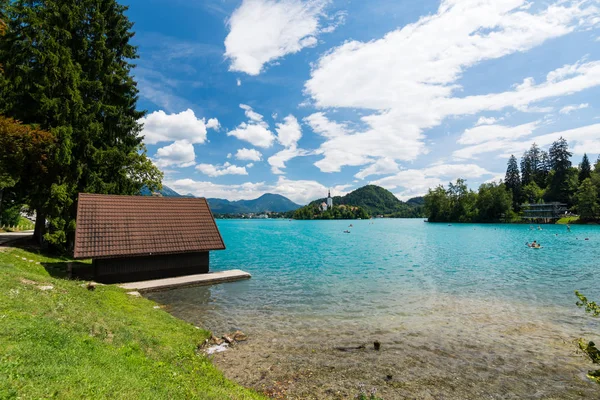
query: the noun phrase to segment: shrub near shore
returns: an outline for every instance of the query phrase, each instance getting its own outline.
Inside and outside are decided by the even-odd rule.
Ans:
[[[124,399],[141,398],[164,399],[263,399],[260,395],[241,387],[226,379],[197,348],[211,334],[179,320],[157,307],[155,303],[144,298],[128,296],[122,289],[110,286],[98,286],[91,292],[80,282],[61,279],[60,272],[65,260],[49,257],[18,249],[6,249],[0,253],[0,398],[113,398]]]

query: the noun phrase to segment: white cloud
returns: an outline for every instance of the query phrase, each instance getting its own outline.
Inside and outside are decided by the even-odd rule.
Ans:
[[[581,103],[583,104],[575,105],[569,105],[562,108],[561,108],[559,112],[562,114],[569,114],[574,111],[587,108],[589,107],[589,104],[587,103]]]
[[[256,112],[249,106],[244,104],[240,104],[240,108],[241,108],[246,111],[245,112],[246,117],[250,119],[251,121],[255,122],[259,122],[263,121],[264,116]]]
[[[242,85],[242,83],[240,79],[238,77],[236,80],[236,83],[238,87]]]
[[[369,176],[376,175],[383,175],[397,173],[399,170],[398,164],[392,159],[388,158],[381,158],[375,162],[367,167],[363,169],[353,176],[359,179],[363,179]]]
[[[250,163],[246,165],[246,168],[252,168],[254,165],[254,163]]]
[[[361,121],[366,127],[355,133],[338,129],[316,152],[325,156],[315,164],[324,172],[339,171],[342,166],[369,164],[380,158],[410,161],[428,152],[423,131],[439,125],[448,116],[472,115],[484,111],[496,111],[512,107],[528,112],[542,112],[549,108],[532,105],[543,100],[574,93],[600,84],[600,64],[595,62],[581,63],[563,67],[548,74],[547,81],[539,84],[528,78],[507,92],[463,97],[454,97],[460,88],[458,83],[467,69],[486,60],[496,59],[517,52],[526,52],[550,39],[588,28],[599,21],[600,11],[589,2],[559,1],[544,8],[530,7],[524,0],[443,0],[436,14],[423,17],[419,21],[387,34],[381,39],[368,42],[349,41],[323,55],[316,64],[304,89],[317,107],[374,110],[373,114],[362,117]],[[331,134],[331,130],[322,129],[314,132]]]
[[[297,143],[302,136],[302,131],[297,119],[291,114],[284,118],[284,121],[276,124],[277,140],[285,148],[268,158],[268,162],[271,166],[271,169],[274,174],[284,174],[285,164],[290,160],[297,157],[309,155],[309,152],[305,150],[297,148]]]
[[[265,64],[301,50],[316,45],[319,32],[319,20],[323,15],[323,9],[329,0],[243,0],[242,4],[233,13],[229,19],[228,24],[230,31],[225,40],[225,56],[231,60],[230,71],[238,71],[257,76],[263,69]]]
[[[167,114],[161,110],[153,112],[138,121],[144,125],[142,133],[144,136],[144,142],[148,144],[155,144],[163,142],[182,140],[186,140],[190,143],[197,144],[205,142],[207,137],[207,128],[217,129],[219,125],[218,119],[213,118],[209,119],[208,124],[204,118],[197,118],[192,110],[190,109],[176,114]]]
[[[464,159],[473,158],[477,155],[493,152],[500,152],[500,156],[507,157],[511,154],[519,155],[528,149],[534,142],[541,147],[549,146],[553,142],[562,137],[568,141],[571,150],[574,154],[593,153],[600,153],[600,123],[542,135],[534,136],[521,141],[509,140],[493,140],[475,145],[465,147],[454,152],[453,157]]]
[[[284,174],[283,169],[285,169],[285,164],[290,160],[297,157],[301,156],[305,156],[309,154],[306,150],[296,148],[295,146],[288,148],[286,148],[276,153],[268,158],[268,163],[271,165],[271,169],[274,174]]]
[[[474,164],[438,164],[422,169],[410,169],[402,170],[394,175],[370,182],[373,184],[381,186],[393,192],[396,196],[402,200],[406,200],[412,197],[419,196],[426,194],[428,189],[461,178],[467,179],[472,178],[479,178],[486,175],[496,175],[479,166]]]
[[[221,166],[222,165],[204,164],[206,163],[196,165],[196,170],[197,170],[206,175],[212,177],[216,177],[226,175],[248,175],[245,167],[240,167],[227,162]]]
[[[235,158],[239,160],[258,161],[262,161],[262,155],[258,150],[254,149],[249,149],[243,148],[236,151]]]
[[[472,145],[499,139],[513,139],[525,136],[531,135],[541,122],[539,121],[532,122],[513,127],[501,125],[480,125],[470,129],[466,129],[459,139],[457,143],[467,145]]]
[[[310,180],[290,180],[282,176],[273,184],[268,184],[264,182],[259,182],[255,183],[249,182],[236,185],[225,185],[202,181],[197,181],[190,179],[183,179],[165,182],[168,186],[181,193],[191,193],[198,197],[217,198],[225,198],[231,200],[254,199],[266,193],[276,193],[287,197],[293,201],[300,204],[305,204],[313,200],[326,196],[328,188],[318,182]],[[333,196],[345,194],[346,185],[341,185],[332,187],[331,192]]]
[[[499,121],[499,120],[493,117],[482,117],[484,116],[480,117],[476,123],[476,126],[483,125],[490,125],[494,124]]]
[[[267,148],[271,147],[275,139],[274,134],[270,131],[267,123],[263,121],[263,115],[256,112],[249,106],[244,104],[240,104],[240,108],[244,109],[245,115],[250,121],[241,123],[237,128],[231,131],[227,132],[227,136],[234,136],[241,140],[246,141],[258,147]]]
[[[156,164],[159,168],[162,168],[170,166],[187,167],[191,166],[195,164],[195,152],[192,144],[184,140],[180,141],[177,141],[167,146],[158,149],[155,156]]]
[[[297,120],[293,115],[289,115],[284,118],[284,123],[276,123],[277,138],[278,142],[285,147],[295,146],[302,136],[302,133],[300,125]]]

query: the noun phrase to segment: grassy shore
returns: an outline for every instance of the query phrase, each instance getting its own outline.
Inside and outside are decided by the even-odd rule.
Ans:
[[[225,379],[206,357],[198,352],[198,345],[203,343],[210,333],[175,318],[147,299],[127,295],[124,290],[110,286],[99,286],[91,292],[82,283],[61,278],[65,260],[50,257],[20,249],[3,249],[0,253],[0,398],[44,398],[189,399],[263,399],[259,395]]]

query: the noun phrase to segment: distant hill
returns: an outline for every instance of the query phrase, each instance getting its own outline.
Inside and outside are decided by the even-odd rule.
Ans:
[[[164,184],[162,188],[159,192],[162,196],[167,197],[190,197],[188,196],[183,196],[178,193],[174,190],[170,188],[165,185]],[[140,195],[147,196],[148,196],[152,195],[151,191],[145,186],[140,190]]]
[[[287,198],[281,195],[267,193],[256,199],[250,200],[246,200],[230,201],[225,199],[213,198],[206,198],[214,214],[231,214],[254,213],[260,213],[268,211],[273,212],[286,212],[293,211],[301,207]],[[163,185],[163,189],[158,192],[165,197],[195,197],[191,193],[183,196],[167,186]],[[147,187],[143,187],[140,193],[141,195],[150,196],[151,194]]]
[[[212,198],[207,199],[213,213],[218,214],[258,213],[267,211],[276,212],[284,212],[293,211],[301,207],[287,198],[281,195],[267,193],[256,199],[250,200],[229,201],[224,199]]]
[[[374,185],[367,185],[351,192],[344,196],[334,196],[333,201],[334,205],[340,205],[357,206],[366,210],[373,216],[381,215],[393,217],[420,217],[423,215],[422,202],[422,198],[414,198],[405,203],[401,201],[391,192],[381,187]],[[317,205],[326,200],[323,198],[312,202],[308,205]]]

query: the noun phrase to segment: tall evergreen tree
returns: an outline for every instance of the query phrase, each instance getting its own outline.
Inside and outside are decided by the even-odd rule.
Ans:
[[[522,199],[522,189],[520,175],[516,157],[512,154],[508,162],[507,169],[504,182],[506,189],[512,193],[513,209],[518,210],[520,203]]]
[[[550,163],[552,170],[552,174],[548,188],[548,200],[563,202],[569,204],[571,203],[571,196],[576,188],[571,187],[570,177],[571,167],[572,165],[570,159],[572,154],[568,149],[568,144],[566,140],[561,137],[551,145],[549,152]]]
[[[584,155],[582,161],[579,166],[579,172],[578,179],[580,184],[586,179],[591,177],[591,165],[587,156],[588,155],[584,153]]]
[[[538,186],[545,187],[549,169],[548,154],[539,148],[536,143],[533,143],[530,149],[523,154],[521,161],[521,166],[522,186],[526,186],[534,180]]]
[[[60,246],[70,243],[74,235],[77,192],[124,194],[136,194],[144,184],[154,188],[160,185],[161,174],[146,157],[140,134],[141,128],[137,121],[144,114],[136,110],[137,92],[136,84],[131,76],[132,60],[137,57],[135,47],[130,44],[132,24],[125,15],[126,7],[120,5],[114,0],[49,0],[43,1],[17,0],[8,8],[9,30],[0,46],[0,64],[4,64],[7,79],[0,89],[0,111],[27,124],[35,124],[51,132],[57,139],[56,156],[51,170],[52,176],[45,188],[46,194],[30,205],[38,211],[37,233],[41,233],[46,216],[51,228],[45,237],[49,242]]]

